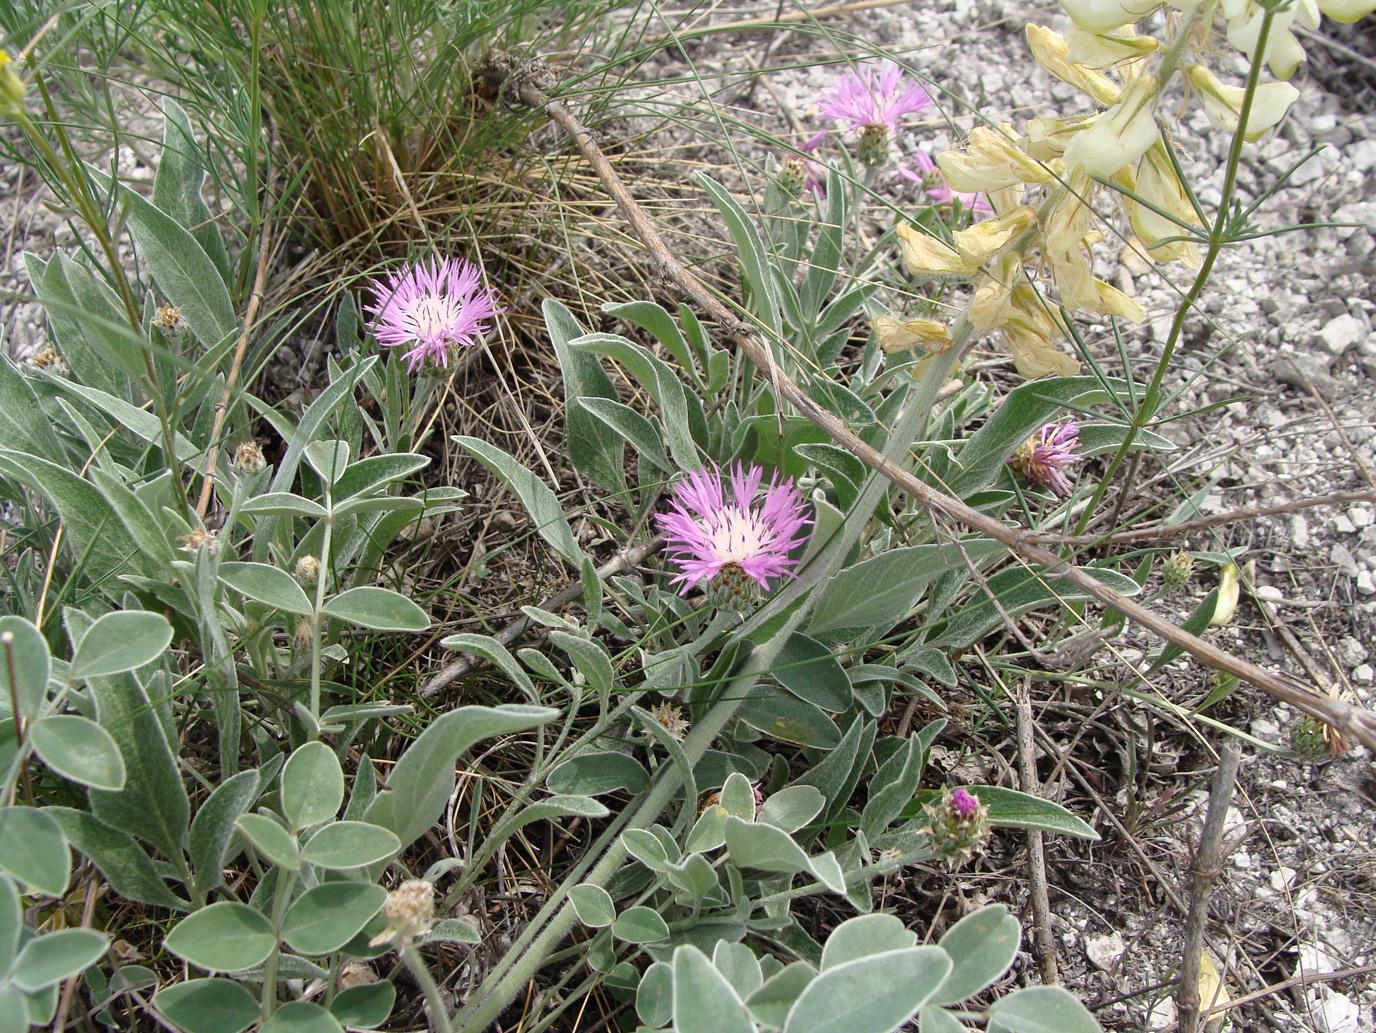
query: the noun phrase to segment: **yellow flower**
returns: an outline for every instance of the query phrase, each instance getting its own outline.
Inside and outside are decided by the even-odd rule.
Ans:
[[[1104,33],[1088,32],[1072,23],[1065,32],[1069,61],[1092,68],[1106,68],[1147,56],[1160,48],[1161,42],[1152,36],[1138,35],[1131,25]]]
[[[1320,21],[1319,8],[1314,0],[1294,0],[1290,7],[1279,11],[1272,16],[1265,51],[1259,58],[1256,52],[1260,39],[1260,31],[1266,13],[1257,3],[1225,4],[1224,11],[1228,20],[1227,37],[1230,44],[1245,53],[1253,61],[1262,60],[1279,79],[1289,79],[1306,57],[1304,49],[1295,37],[1293,30],[1296,24],[1310,30],[1318,28]],[[1241,6],[1241,10],[1235,15],[1228,12]]]
[[[979,268],[989,259],[1012,243],[1035,222],[1036,214],[1032,207],[1022,206],[996,217],[976,223],[966,229],[953,232],[955,249],[968,267]]]
[[[1101,104],[1110,105],[1117,103],[1121,95],[1122,89],[1106,76],[1094,69],[1072,62],[1068,55],[1069,47],[1065,38],[1050,28],[1030,23],[1026,28],[1026,36],[1034,59],[1055,77],[1089,95]]]
[[[888,315],[872,318],[870,325],[880,346],[886,354],[892,354],[921,348],[929,354],[942,354],[952,345],[952,339],[948,328],[944,322],[925,319],[900,321]]]
[[[950,187],[955,191],[987,193],[1022,184],[1045,184],[1053,178],[1051,171],[1017,147],[1011,126],[1002,126],[996,130],[981,125],[971,131],[965,152],[948,151],[937,156],[936,161]]]
[[[1355,22],[1376,11],[1376,0],[1318,0],[1318,9],[1326,16],[1340,23],[1347,24]]]
[[[1021,261],[1018,255],[1010,253],[1000,256],[993,264],[993,268],[982,278],[967,311],[967,316],[975,329],[983,332],[999,328],[1010,319],[1012,304],[1012,293],[1021,275]]]
[[[1023,144],[1024,150],[1033,158],[1045,162],[1061,157],[1076,133],[1092,123],[1093,116],[1073,116],[1064,118],[1040,117],[1027,122]]]
[[[1239,570],[1235,563],[1230,562],[1221,567],[1218,591],[1218,598],[1215,610],[1209,622],[1210,626],[1223,626],[1230,622],[1235,612],[1239,599]]]
[[[1149,207],[1124,193],[1122,200],[1134,232],[1147,248],[1151,259],[1159,263],[1178,262],[1192,269],[1200,264],[1199,248],[1189,239],[1173,239],[1187,236],[1189,227],[1198,227],[1202,225],[1163,147],[1157,146],[1148,151],[1134,169],[1122,169],[1114,181],[1154,207]]]
[[[1135,161],[1159,139],[1160,133],[1154,117],[1158,86],[1156,79],[1150,75],[1140,75],[1129,83],[1119,102],[1097,117],[1091,125],[1076,135],[1065,150],[1064,159],[1068,167],[1079,168],[1094,176],[1106,178]]]
[[[1224,85],[1209,69],[1201,65],[1193,65],[1187,71],[1187,77],[1201,97],[1206,114],[1216,128],[1234,134],[1239,126],[1245,93],[1243,88]],[[1255,141],[1280,122],[1300,92],[1287,82],[1271,82],[1258,85],[1254,93],[1243,137],[1249,141]]]
[[[977,267],[970,267],[956,251],[937,238],[919,231],[906,223],[901,223],[895,228],[905,266],[912,275],[919,276],[964,276],[974,272]]]
[[[1000,328],[1018,372],[1031,380],[1049,374],[1068,376],[1078,372],[1079,364],[1076,359],[1053,346],[1052,341],[1064,335],[1064,328],[1054,312],[1029,283],[1019,283],[1012,289],[1009,317]]]
[[[1100,33],[1109,31],[1134,22],[1160,6],[1160,0],[1061,0],[1061,4],[1077,26],[1090,32]]]

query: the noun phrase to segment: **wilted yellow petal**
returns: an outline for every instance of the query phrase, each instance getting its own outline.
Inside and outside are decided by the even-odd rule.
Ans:
[[[1061,157],[1075,133],[1092,123],[1094,116],[1077,116],[1064,118],[1040,117],[1027,122],[1023,143],[1024,150],[1032,157],[1044,162]]]
[[[1196,64],[1187,70],[1188,79],[1198,92],[1210,121],[1216,128],[1230,133],[1237,132],[1246,91],[1242,88],[1229,86],[1223,83],[1208,69]],[[1249,141],[1255,141],[1280,122],[1300,92],[1288,82],[1271,82],[1256,86],[1243,137]]]
[[[1157,80],[1152,75],[1141,75],[1132,80],[1118,103],[1104,112],[1087,128],[1078,133],[1066,148],[1064,159],[1068,167],[1080,168],[1093,176],[1106,178],[1135,161],[1159,139],[1160,133],[1154,117],[1158,88]]]
[[[1071,61],[1069,57],[1069,46],[1065,38],[1050,28],[1030,23],[1026,28],[1026,34],[1033,58],[1055,77],[1089,95],[1102,104],[1109,105],[1117,103],[1121,96],[1121,88],[1106,76],[1095,70]]]
[[[1078,372],[1079,364],[1076,359],[1054,347],[1049,340],[1029,331],[1023,327],[1010,323],[1001,329],[1018,372],[1025,377],[1033,379],[1050,374],[1069,376]]]
[[[1134,323],[1141,323],[1146,317],[1146,311],[1140,303],[1116,287],[1096,279],[1094,285],[1099,297],[1099,305],[1095,310],[1098,314],[1115,316],[1126,319]]]
[[[1000,327],[1010,319],[1012,304],[1012,292],[1021,274],[1021,263],[1017,254],[1008,254],[999,257],[988,274],[983,277],[967,310],[967,317],[976,331],[985,332]]]
[[[1239,599],[1239,570],[1235,563],[1230,562],[1221,567],[1217,603],[1213,614],[1209,622],[1210,626],[1223,626],[1230,622],[1235,612]]]
[[[1034,223],[1037,214],[1030,207],[1022,206],[997,217],[976,223],[964,230],[953,232],[955,247],[965,265],[973,269],[981,266],[990,258],[1006,247]]]
[[[926,319],[900,321],[888,315],[872,318],[870,325],[883,352],[891,354],[920,348],[931,354],[941,354],[951,346],[952,342],[949,330],[944,322]]]
[[[1153,260],[1161,263],[1175,261],[1192,268],[1198,266],[1200,261],[1198,249],[1193,242],[1182,238],[1188,235],[1188,227],[1198,227],[1202,225],[1164,149],[1160,146],[1150,149],[1134,169],[1123,169],[1115,177],[1115,181],[1154,207],[1143,204],[1124,193],[1122,200],[1135,234],[1146,245]],[[1167,218],[1162,212],[1168,213],[1175,219]]]
[[[963,276],[972,274],[979,266],[969,266],[956,251],[937,238],[924,233],[905,223],[899,223],[895,230],[905,265],[909,272],[917,276]]]

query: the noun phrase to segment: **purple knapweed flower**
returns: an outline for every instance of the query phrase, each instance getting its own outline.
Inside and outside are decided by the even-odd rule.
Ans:
[[[1062,469],[1079,461],[1079,425],[1073,418],[1060,423],[1049,423],[1039,429],[1006,461],[1030,483],[1047,488],[1057,495],[1063,497],[1071,494],[1072,484]]]
[[[926,196],[938,203],[950,203],[957,198],[966,210],[983,215],[992,214],[992,208],[982,193],[974,192],[954,192],[947,183],[931,156],[925,150],[917,150],[915,157],[916,170],[902,165],[897,170],[900,176],[925,187]]]
[[[892,135],[898,130],[900,118],[926,111],[932,104],[931,97],[923,87],[911,81],[897,64],[887,60],[879,69],[872,65],[850,70],[839,75],[820,105],[820,114],[857,131],[882,128]]]
[[[951,792],[951,809],[955,816],[961,819],[968,819],[972,817],[978,812],[980,805],[977,799],[963,787],[959,787]]]
[[[690,472],[672,491],[668,511],[655,517],[666,540],[665,555],[680,571],[671,581],[683,595],[700,585],[723,589],[729,596],[742,595],[754,584],[767,591],[770,579],[788,575],[797,562],[788,555],[806,540],[804,529],[812,523],[805,515],[803,500],[792,481],[773,474],[761,497],[762,467],[737,463],[724,474],[720,469],[701,469]]]
[[[374,301],[364,309],[371,318],[370,328],[382,346],[408,348],[404,355],[410,372],[416,372],[428,357],[437,367],[446,367],[453,348],[471,346],[492,328],[488,321],[501,312],[495,292],[484,286],[479,268],[465,259],[431,258],[410,264],[371,285]]]

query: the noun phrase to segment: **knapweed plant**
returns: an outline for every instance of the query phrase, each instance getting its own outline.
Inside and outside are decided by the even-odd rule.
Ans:
[[[214,1033],[583,1028],[591,1001],[617,1029],[693,1033],[1098,1030],[1094,1016],[1066,990],[1013,972],[1022,927],[1003,903],[972,907],[951,924],[891,912],[884,886],[922,875],[952,887],[998,836],[1099,837],[1071,808],[1001,785],[961,784],[928,769],[939,736],[968,752],[947,709],[950,689],[971,687],[1000,715],[1009,691],[969,656],[1007,630],[1036,658],[1072,633],[1121,634],[1122,617],[1086,605],[1098,585],[1130,598],[1148,585],[1151,554],[1076,556],[1067,548],[1050,571],[1022,560],[1015,532],[1083,531],[1141,458],[1172,447],[1153,427],[1180,332],[1222,249],[1256,234],[1236,176],[1247,143],[1277,123],[1296,92],[1283,81],[1303,56],[1291,27],[1367,11],[1350,3],[1072,3],[1068,33],[1030,26],[1033,59],[1084,93],[1087,112],[1044,112],[1021,126],[976,124],[961,147],[893,169],[893,139],[933,106],[933,93],[891,62],[847,68],[819,103],[822,133],[768,161],[748,200],[705,173],[694,180],[729,236],[739,288],[705,299],[679,266],[662,264],[696,304],[648,298],[581,313],[546,298],[539,340],[555,352],[564,387],[557,476],[582,486],[580,503],[503,443],[460,431],[441,443],[416,431],[409,408],[518,312],[470,249],[417,238],[412,255],[345,299],[319,387],[293,417],[262,401],[240,375],[258,304],[242,292],[244,238],[222,233],[202,193],[210,164],[181,105],[166,100],[164,146],[147,191],[81,161],[57,119],[32,113],[34,68],[0,52],[0,110],[66,203],[78,246],[23,261],[49,337],[24,359],[0,358],[0,495],[5,578],[0,593],[0,1032],[44,1025]],[[221,25],[192,25],[205,12],[165,1],[151,6],[171,53],[248,58],[250,119],[275,119],[318,221],[322,197],[348,196],[318,177],[358,174],[358,196],[413,192],[458,128],[398,119],[437,84],[398,81],[411,59],[362,60],[381,19],[419,10],[418,45],[449,47],[456,13],[430,5],[362,5],[349,24],[312,23],[349,5],[248,5]],[[466,491],[433,474],[437,453],[508,491],[568,591],[527,604],[515,629],[458,630],[443,591],[426,588],[416,557],[464,518]],[[1143,317],[1136,300],[1096,276],[1095,246],[1117,235],[1149,262],[1193,271],[1155,370],[1108,373],[1084,314],[1112,327]],[[1196,103],[1232,142],[1219,202],[1206,209],[1181,169],[1172,117]],[[864,208],[888,169],[920,184],[923,202],[862,248]],[[1026,383],[1001,394],[961,372],[976,340],[997,333]],[[1237,556],[1217,556],[1232,575],[1189,620],[1195,632],[1226,620],[1237,600]],[[339,65],[285,71],[294,62],[353,25],[359,32]],[[1245,84],[1227,84],[1209,66],[1226,41],[1252,59]],[[329,97],[348,126],[287,124]],[[332,213],[343,234],[368,234],[363,206]],[[364,136],[359,168],[335,161],[344,133]],[[1188,553],[1167,561],[1165,594],[1191,578]],[[528,79],[503,85],[503,103],[533,103]],[[498,924],[513,895],[531,903],[519,923]],[[424,677],[451,658],[478,675]],[[1020,617],[1052,614],[1029,645]]]

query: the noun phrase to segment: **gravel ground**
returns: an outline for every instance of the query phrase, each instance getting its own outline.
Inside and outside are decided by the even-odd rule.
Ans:
[[[1376,458],[1376,290],[1376,114],[1351,108],[1357,90],[1334,94],[1309,80],[1282,130],[1250,148],[1240,184],[1247,196],[1318,145],[1323,147],[1256,218],[1264,230],[1323,220],[1359,224],[1258,239],[1225,252],[1199,310],[1191,316],[1168,385],[1180,391],[1176,412],[1241,399],[1165,426],[1178,448],[1158,470],[1143,469],[1140,490],[1164,495],[1172,483],[1207,488],[1198,507],[1205,514],[1372,487]],[[1294,715],[1244,688],[1210,712],[1266,744],[1248,751],[1227,832],[1231,852],[1215,889],[1209,942],[1234,999],[1271,987],[1273,992],[1233,1014],[1234,1029],[1359,1033],[1376,1027],[1376,886],[1376,783],[1364,750],[1314,766],[1287,750]],[[1061,777],[1047,785],[1104,833],[1093,849],[1051,840],[1047,870],[1062,979],[1119,1028],[1167,1030],[1175,1023],[1168,984],[1179,959],[1182,916],[1171,894],[1182,895],[1212,765],[1201,731],[1135,702],[1118,701],[1083,734],[1061,697],[1038,700],[1038,721],[1058,744],[1076,740],[1075,765],[1102,802]],[[1376,512],[1358,504],[1230,525],[1188,542],[1195,550],[1247,546],[1258,594],[1334,688],[1376,708]],[[1085,110],[1078,95],[1031,64],[1021,32],[1028,20],[1057,25],[1058,9],[984,0],[938,0],[851,13],[826,25],[906,56],[914,67],[998,121]],[[43,342],[41,311],[24,299],[23,249],[46,257],[75,240],[20,169],[0,167],[0,196],[7,197],[0,317],[11,352],[24,355]],[[1164,278],[1132,262],[1116,263],[1105,245],[1100,276],[1135,288],[1151,317],[1128,345],[1139,376],[1149,375],[1187,276],[1173,267]],[[833,71],[814,67],[770,73],[739,114],[777,133],[809,121]],[[1025,905],[1021,839],[1004,836],[957,881],[958,909],[997,898]],[[1220,643],[1270,668],[1304,673],[1293,651],[1246,596],[1232,625],[1210,633]],[[1226,141],[1193,109],[1179,141],[1204,204],[1217,201]],[[682,52],[699,74],[736,73],[758,62],[759,37],[689,43]],[[1133,666],[1154,645],[1130,631],[1095,660],[1094,674],[1133,687]],[[800,31],[777,40],[770,63],[791,65],[838,56],[834,48]],[[937,926],[946,888],[919,887],[894,905],[917,928]],[[1177,702],[1199,697],[1206,673],[1179,660],[1165,673],[1162,691]],[[941,150],[953,138],[949,126],[936,120],[897,142],[900,162],[919,147]],[[971,781],[990,770],[939,747],[933,766]],[[1203,576],[1170,603],[1182,619],[1211,586]],[[1113,367],[1111,337],[1091,326],[1085,336]],[[894,200],[915,202],[916,188],[894,177]],[[125,172],[151,176],[140,155],[129,153]],[[690,139],[700,158],[721,160],[721,153]],[[1035,980],[1035,966],[1024,956],[1018,976]],[[1056,756],[1045,753],[1043,777],[1054,773]],[[719,19],[767,12],[717,10]],[[957,129],[973,121],[949,107]]]

